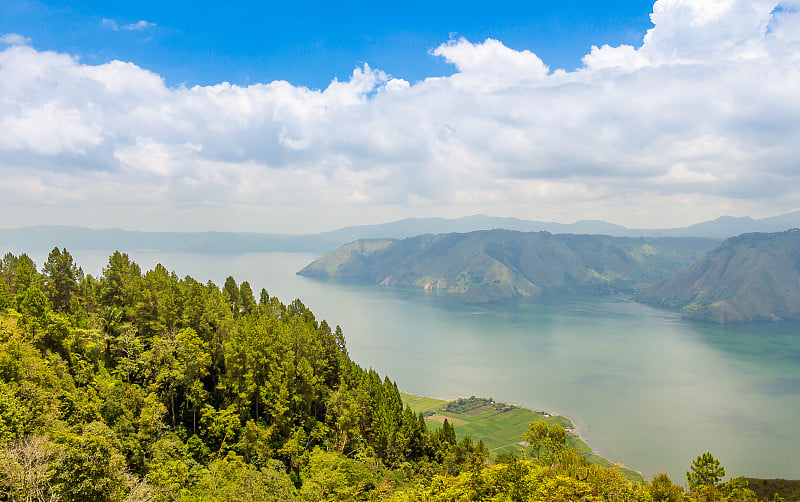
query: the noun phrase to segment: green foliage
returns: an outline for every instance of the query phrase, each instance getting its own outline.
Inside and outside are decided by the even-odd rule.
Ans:
[[[294,487],[284,470],[282,464],[271,464],[265,467],[258,468],[246,463],[240,456],[230,453],[224,457],[211,463],[203,473],[195,488],[183,500],[189,501],[238,502],[290,502],[294,500]]]
[[[241,303],[240,302],[240,292],[235,280],[232,276],[228,276],[226,280],[222,291],[225,299],[229,305],[234,315],[238,315]]]
[[[124,474],[125,470],[125,460],[119,450],[119,444],[114,433],[102,422],[94,422],[86,425],[81,434],[66,433],[60,440],[61,450],[55,472],[56,489],[62,500],[69,502],[102,502],[122,499],[127,490]]]
[[[720,481],[725,475],[725,469],[721,466],[720,462],[716,459],[708,451],[697,457],[692,463],[690,469],[686,474],[689,487],[691,491],[698,491],[702,488],[716,488]]]
[[[780,498],[788,502],[796,502],[800,501],[800,480],[774,479],[746,478],[749,484],[749,488],[753,490],[759,500],[771,500]]]
[[[756,495],[749,487],[749,483],[747,479],[743,477],[737,477],[724,484],[723,491],[726,500],[732,502],[756,502]]]
[[[247,281],[245,281],[240,285],[239,298],[241,313],[246,315],[254,312],[256,308],[256,304],[252,289]]]
[[[12,299],[5,281],[0,280],[0,313],[5,311],[12,306]]]
[[[543,454],[558,452],[566,447],[566,433],[564,428],[557,424],[553,424],[549,425],[543,421],[531,422],[524,436],[524,440],[528,442],[537,459],[541,458]]]
[[[42,281],[37,272],[36,266],[33,261],[27,254],[23,254],[17,257],[9,253],[4,257],[4,267],[7,271],[7,283],[11,292],[18,296],[23,293],[32,286],[40,286]]]
[[[166,433],[150,447],[150,457],[147,462],[146,481],[157,490],[158,495],[157,499],[164,500],[177,500],[188,493],[188,488],[198,482],[202,474],[202,466],[195,461],[188,445],[184,444],[175,433]]]
[[[4,382],[0,382],[0,445],[5,445],[13,442],[21,438],[28,432],[28,426],[31,415],[31,411],[23,400],[18,398],[14,388],[11,384]]]
[[[445,406],[445,410],[452,413],[468,413],[480,408],[494,405],[493,399],[477,398],[474,395],[469,398],[460,398],[455,401],[448,402]]]
[[[456,445],[456,434],[453,425],[449,423],[447,419],[445,419],[442,426],[440,436],[440,441],[445,444],[452,445]]]
[[[78,289],[78,280],[82,273],[74,263],[71,255],[66,249],[60,250],[56,247],[51,251],[43,268],[46,289],[54,310],[69,312],[73,311],[73,297]]]
[[[382,475],[382,469],[379,464],[374,461],[347,458],[339,453],[326,452],[316,447],[309,455],[307,462],[302,472],[302,487],[299,492],[299,498],[302,502],[369,500],[364,495],[375,490],[379,485]]]
[[[662,473],[653,478],[649,486],[650,493],[654,502],[682,502],[687,500],[682,488],[679,486],[672,483],[672,482],[666,473]]]
[[[49,304],[47,298],[36,285],[33,285],[22,292],[18,294],[19,304],[19,312],[23,315],[25,320],[32,323],[36,322],[37,326],[41,326],[41,322],[49,309]]]
[[[131,320],[137,304],[137,295],[141,278],[140,268],[135,263],[131,262],[127,254],[116,251],[109,259],[108,266],[103,269],[103,277],[100,282],[100,294],[99,303],[104,306],[117,307],[123,311],[123,320]]]
[[[650,502],[651,498],[647,489],[642,485],[627,481],[617,471],[587,464],[575,450],[565,449],[555,453],[552,464],[545,466],[532,461],[514,459],[510,462],[461,472],[455,476],[438,474],[409,488],[402,489],[389,499],[399,501],[425,500],[432,501],[475,501],[482,500],[515,501],[530,500],[534,501],[617,500]]]

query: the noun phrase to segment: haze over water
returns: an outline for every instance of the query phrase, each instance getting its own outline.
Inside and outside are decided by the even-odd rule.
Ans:
[[[577,424],[581,436],[600,454],[643,472],[648,477],[666,471],[674,481],[683,484],[690,461],[707,450],[720,460],[729,476],[800,478],[800,427],[800,323],[719,326],[685,321],[673,313],[658,310],[620,298],[562,298],[536,302],[488,306],[471,306],[416,292],[321,282],[297,276],[295,272],[314,259],[313,255],[294,253],[262,253],[230,256],[170,253],[134,252],[129,255],[146,271],[159,262],[179,275],[222,284],[226,276],[233,275],[238,282],[248,280],[256,294],[263,287],[286,303],[298,297],[321,319],[342,327],[351,357],[362,366],[369,366],[396,381],[401,391],[446,398],[474,395],[567,415]],[[99,275],[110,254],[103,252],[77,252],[74,259],[88,273]],[[45,260],[47,251],[31,254],[38,266]]]

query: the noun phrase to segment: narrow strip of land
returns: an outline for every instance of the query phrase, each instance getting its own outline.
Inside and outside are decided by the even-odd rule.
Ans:
[[[562,426],[567,432],[567,443],[585,457],[588,462],[620,470],[625,477],[632,480],[643,480],[641,474],[620,464],[613,463],[604,458],[594,454],[589,446],[585,444],[575,432],[572,422],[564,416],[526,409],[518,406],[495,402],[491,399],[472,397],[449,401],[430,397],[418,396],[401,392],[401,396],[405,404],[409,405],[415,413],[422,413],[429,428],[436,429],[446,420],[453,425],[459,439],[468,435],[475,441],[482,440],[490,453],[492,459],[503,453],[519,453],[526,448],[522,437],[532,421],[541,421]]]

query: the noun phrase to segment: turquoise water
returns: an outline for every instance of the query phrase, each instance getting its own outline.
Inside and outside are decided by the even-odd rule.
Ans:
[[[351,357],[363,366],[369,366],[397,381],[399,388],[412,393],[447,398],[476,395],[570,416],[584,438],[599,454],[641,471],[648,477],[666,471],[674,481],[685,484],[685,473],[692,459],[706,450],[715,454],[730,475],[800,478],[800,323],[724,327],[685,321],[675,314],[636,304],[625,298],[564,298],[545,302],[492,306],[469,306],[415,292],[314,281],[293,274],[315,257],[307,254],[267,253],[227,256],[133,252],[131,257],[147,270],[159,261],[179,274],[222,284],[227,274],[249,282],[256,293],[263,287],[286,303],[298,297],[321,318],[343,328]],[[108,253],[73,253],[87,272],[97,274],[107,261]],[[39,263],[47,253],[32,257]]]

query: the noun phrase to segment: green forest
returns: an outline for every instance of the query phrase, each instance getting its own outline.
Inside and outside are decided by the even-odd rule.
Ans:
[[[286,305],[263,289],[256,295],[248,282],[228,277],[222,286],[172,274],[162,264],[145,272],[124,253],[114,252],[99,278],[83,273],[67,250],[54,248],[40,269],[27,255],[5,254],[0,269],[0,501],[347,501],[351,500],[638,501],[748,501],[757,499],[742,477],[723,483],[724,470],[709,453],[688,464],[688,492],[662,474],[645,483],[629,482],[616,470],[589,464],[576,450],[566,447],[564,429],[534,421],[523,438],[531,447],[490,462],[485,445],[465,437],[459,440],[447,420],[438,430],[429,430],[422,415],[404,407],[396,383],[350,360],[342,330],[316,318],[298,299]]]

